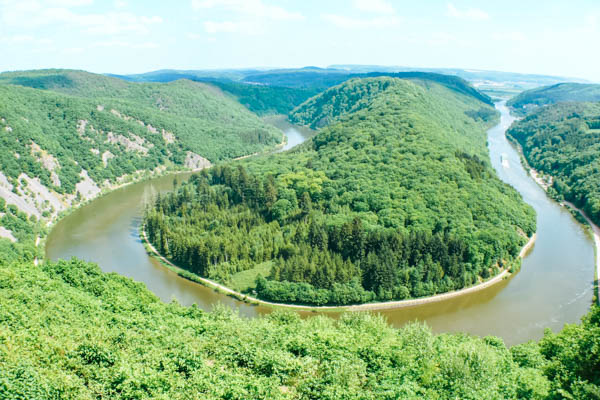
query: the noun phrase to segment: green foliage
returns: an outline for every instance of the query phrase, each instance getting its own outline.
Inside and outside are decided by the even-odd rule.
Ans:
[[[514,111],[522,115],[525,115],[543,106],[564,102],[591,102],[600,101],[600,85],[596,84],[568,83],[559,83],[550,86],[546,86],[525,91],[511,99],[507,103]]]
[[[219,166],[194,178],[177,192],[159,198],[144,219],[149,239],[161,252],[180,266],[196,274],[231,285],[233,276],[266,261],[273,261],[270,273],[257,281],[255,290],[259,297],[270,301],[319,305],[356,303],[420,297],[462,288],[474,284],[513,263],[526,239],[517,232],[531,235],[535,230],[535,219],[531,208],[523,204],[518,193],[499,181],[490,167],[485,145],[484,121],[467,116],[468,111],[480,112],[487,105],[433,83],[416,83],[392,78],[372,78],[350,81],[304,103],[291,117],[308,124],[325,119],[331,124],[294,152],[249,160],[239,167]]]
[[[557,399],[561,398],[576,399],[600,399],[600,307],[593,306],[591,312],[584,317],[581,325],[568,325],[558,334],[547,331],[545,337],[541,340],[539,345],[541,353],[547,360],[543,367],[543,371],[552,383],[552,398]]]
[[[565,103],[543,108],[513,125],[507,133],[520,144],[528,163],[542,174],[554,176],[553,184],[549,191],[559,198],[568,200],[584,210],[595,223],[600,224],[600,130],[596,128],[600,117],[600,103]]]
[[[395,399],[400,398],[455,399],[508,398],[541,399],[548,393],[549,382],[540,369],[520,366],[498,338],[481,339],[464,335],[434,335],[423,325],[410,324],[399,330],[390,328],[381,317],[367,314],[347,314],[336,320],[323,316],[304,319],[293,313],[274,313],[269,316],[247,320],[223,308],[207,313],[196,308],[163,303],[140,284],[114,274],[103,274],[96,265],[74,260],[43,264],[39,269],[23,263],[0,267],[0,388],[0,398],[56,399],[63,398],[91,399],[96,398],[127,399],[167,398],[240,399]]]
[[[0,81],[30,86],[36,89],[0,84],[0,129],[2,133],[0,140],[0,171],[15,180],[23,171],[31,177],[38,177],[44,185],[61,193],[73,193],[83,168],[97,184],[140,170],[152,170],[160,166],[173,165],[183,167],[187,153],[191,151],[213,162],[254,153],[281,142],[281,132],[266,124],[235,101],[210,85],[186,81],[179,81],[167,84],[138,84],[125,82],[118,79],[76,71],[46,70],[38,71],[0,74]],[[49,168],[45,168],[41,159],[51,156],[59,163],[54,171],[60,182],[57,186]],[[109,152],[114,157],[103,160],[102,155]],[[40,149],[33,149],[33,143]]]
[[[315,68],[306,68],[298,70],[268,71],[247,75],[242,79],[248,83],[294,88],[300,88],[312,90],[323,90],[340,84],[351,79],[359,79],[379,77],[389,77],[402,79],[419,80],[428,83],[436,83],[444,86],[457,93],[468,96],[485,103],[489,105],[493,104],[490,97],[480,92],[474,88],[466,81],[460,77],[456,76],[427,72],[397,72],[393,73],[387,72],[354,73],[349,71],[331,70],[326,70]]]
[[[259,115],[274,114],[288,114],[297,106],[318,93],[316,89],[302,89],[272,86],[240,83],[229,81],[218,81],[208,80],[207,83],[218,87],[225,92],[231,94],[240,103],[245,106],[251,111]]]

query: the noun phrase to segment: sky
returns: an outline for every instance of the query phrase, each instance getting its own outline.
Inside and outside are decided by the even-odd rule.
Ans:
[[[493,1],[455,0],[449,1],[427,0],[175,0],[167,1],[133,0],[0,0],[0,71],[47,68],[72,68],[101,73],[138,73],[161,69],[205,69],[228,68],[326,66],[334,64],[359,64],[418,67],[479,69],[576,77],[600,83],[600,0],[513,0]]]

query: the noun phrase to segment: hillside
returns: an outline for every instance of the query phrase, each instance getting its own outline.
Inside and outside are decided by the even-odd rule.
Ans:
[[[365,84],[357,77],[345,84],[326,91],[321,94],[310,99],[295,109],[290,115],[290,120],[298,124],[307,125],[313,128],[320,128],[330,124],[338,118],[346,114],[357,111],[369,106],[373,97],[384,93],[393,80],[372,80]],[[489,99],[479,94],[474,94],[475,90],[462,84],[461,80],[456,80],[449,76],[447,81],[439,77],[432,81],[428,75],[414,74],[407,74],[405,78],[420,86],[440,92],[436,84],[441,82],[452,91],[454,95],[461,94],[483,102],[477,110],[465,110],[465,114],[478,121],[488,123],[497,118],[497,113],[491,108],[486,106]]]
[[[285,71],[281,72],[273,71],[268,71],[253,75],[249,75],[244,78],[245,82],[268,85],[285,87],[324,90],[341,83],[354,78],[385,77],[389,77],[401,79],[419,79],[437,83],[447,87],[453,90],[473,97],[489,105],[493,105],[491,99],[486,95],[476,90],[466,81],[456,76],[445,75],[425,72],[400,72],[396,73],[380,72],[373,72],[362,74],[352,73],[341,71],[303,69],[298,71]]]
[[[521,145],[525,156],[530,165],[543,174],[554,177],[550,193],[572,202],[583,209],[596,224],[600,224],[600,103],[563,103],[545,107],[534,112],[511,127],[508,134]]]
[[[312,89],[303,89],[262,85],[255,85],[229,81],[212,81],[206,81],[206,83],[215,86],[234,97],[240,103],[246,107],[251,111],[259,115],[278,114],[288,114],[297,106],[318,93],[318,90]]]
[[[491,99],[485,94],[481,93],[460,77],[429,72],[417,71],[387,72],[370,71],[366,73],[337,69],[324,69],[313,67],[306,68],[258,71],[254,70],[238,70],[236,75],[231,71],[157,71],[153,73],[125,76],[120,77],[131,81],[148,82],[158,81],[163,82],[169,82],[179,79],[189,79],[210,84],[220,88],[231,95],[250,110],[260,115],[274,113],[289,113],[294,108],[310,97],[326,89],[353,78],[364,78],[381,76],[437,82],[456,91],[473,97],[488,104],[493,105]]]
[[[359,303],[425,296],[469,286],[514,264],[520,248],[535,231],[535,217],[532,209],[524,204],[517,192],[497,179],[488,159],[485,129],[496,119],[494,110],[483,102],[430,81],[420,83],[387,77],[352,80],[329,90],[298,108],[291,117],[313,125],[327,114],[331,124],[294,152],[249,160],[241,166],[224,166],[198,176],[176,193],[160,198],[145,221],[150,240],[160,251],[191,272],[214,279],[242,290],[254,291],[265,300],[318,305]]]
[[[533,111],[542,106],[564,102],[591,102],[600,101],[600,84],[568,83],[559,83],[554,85],[537,88],[526,91],[509,100],[507,103],[514,111],[521,115],[525,115]]]
[[[66,70],[36,70],[38,71],[8,72],[0,74],[0,82],[39,89],[50,90],[66,94],[90,98],[109,98],[133,101],[151,107],[158,107],[162,110],[175,114],[195,117],[210,113],[210,106],[217,110],[227,107],[238,110],[240,106],[221,98],[225,93],[257,115],[274,114],[287,114],[296,106],[319,92],[314,89],[303,89],[242,83],[228,79],[229,74],[196,74],[183,71],[159,71],[152,73],[133,76],[109,76],[93,74],[84,71]],[[223,120],[228,120],[217,115],[210,115]],[[196,92],[190,92],[189,88],[194,88]],[[239,125],[239,121],[233,121]]]
[[[179,81],[167,84],[132,84],[113,78],[76,71],[46,71],[0,74],[0,85],[0,196],[29,216],[49,218],[78,202],[95,196],[104,187],[114,186],[133,176],[168,169],[195,169],[220,161],[254,153],[279,144],[282,139],[282,132],[264,123],[240,104],[213,87],[189,81]],[[16,240],[10,233],[3,230],[0,234]],[[15,82],[32,87],[16,86]]]

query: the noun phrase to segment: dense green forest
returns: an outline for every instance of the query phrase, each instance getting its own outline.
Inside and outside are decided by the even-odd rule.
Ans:
[[[64,70],[41,70],[0,74],[0,82],[59,92],[82,97],[95,98],[109,98],[133,101],[137,104],[159,109],[167,113],[196,118],[205,116],[229,123],[228,118],[223,118],[224,106],[230,107],[232,113],[239,112],[240,103],[257,115],[274,114],[287,114],[296,106],[319,92],[314,89],[304,89],[250,84],[224,79],[205,77],[199,78],[192,74],[178,74],[158,79],[157,83],[138,82],[134,83],[108,76],[91,74],[84,71]],[[222,92],[232,95],[237,102],[228,101],[222,97]],[[242,127],[249,121],[235,120],[235,126]],[[155,82],[149,78],[149,82]]]
[[[546,86],[525,91],[514,97],[507,102],[507,105],[511,107],[513,111],[520,115],[524,115],[534,111],[541,106],[564,102],[593,102],[600,101],[600,85],[596,84],[568,83],[560,83],[549,86]]]
[[[240,103],[245,106],[251,111],[259,115],[276,114],[288,114],[297,106],[318,93],[317,89],[303,89],[261,85],[256,85],[241,83],[230,81],[220,81],[213,80],[205,82],[218,87],[225,92],[231,94]]]
[[[473,72],[453,69],[441,73],[436,69],[404,69],[379,67],[371,68],[357,68],[345,67],[340,69],[311,67],[291,69],[257,70],[231,70],[191,71],[161,70],[137,75],[119,76],[124,79],[136,82],[169,82],[179,79],[186,79],[209,82],[234,95],[243,104],[247,104],[251,110],[262,113],[264,109],[279,107],[280,112],[284,110],[282,104],[288,106],[294,102],[297,106],[302,102],[295,102],[309,92],[317,93],[351,79],[386,76],[404,79],[419,79],[436,82],[454,90],[476,98],[488,104],[493,105],[490,97],[473,88],[461,75],[473,77]],[[533,79],[544,81],[544,76],[522,76],[518,74],[521,80],[527,81]],[[481,74],[488,79],[495,80],[501,74],[492,72],[485,73]],[[283,98],[277,98],[278,93]]]
[[[519,143],[529,164],[543,174],[553,176],[553,183],[549,192],[559,199],[569,200],[585,211],[595,223],[600,224],[600,103],[564,103],[543,108],[513,125],[507,134]]]
[[[80,171],[85,170],[94,182],[101,186],[105,180],[114,182],[116,178],[140,170],[152,170],[161,166],[189,167],[189,151],[213,162],[250,154],[278,144],[282,139],[282,132],[266,124],[235,101],[224,95],[216,88],[188,81],[179,81],[168,84],[132,84],[112,78],[76,71],[35,71],[26,73],[0,75],[1,80],[31,86],[36,89],[8,84],[0,84],[0,139],[0,169],[14,185],[20,173],[39,178],[43,185],[59,193],[74,193],[75,185],[82,179]]]
[[[249,83],[296,88],[324,90],[331,87],[351,79],[379,77],[389,77],[401,79],[420,79],[427,82],[435,82],[451,89],[454,91],[476,98],[485,103],[493,105],[490,97],[476,90],[466,81],[456,76],[425,72],[384,72],[354,73],[346,71],[341,71],[306,68],[296,71],[268,71],[257,74],[245,76],[244,81]]]
[[[165,255],[184,268],[239,289],[238,279],[256,272],[254,285],[243,288],[269,301],[319,305],[359,303],[426,296],[470,286],[515,264],[520,248],[535,231],[535,214],[515,191],[496,177],[487,157],[485,128],[497,118],[493,109],[480,101],[430,81],[417,80],[411,81],[385,77],[352,80],[306,102],[293,113],[293,120],[308,123],[323,120],[324,112],[330,125],[293,152],[250,160],[237,166],[216,167],[195,177],[177,192],[161,197],[146,215],[145,224],[149,240]]]
[[[44,70],[0,74],[0,194],[14,210],[0,218],[0,236],[10,238],[13,243],[1,245],[18,249],[27,260],[39,251],[25,244],[18,236],[22,232],[15,220],[33,218],[48,221],[70,206],[95,196],[103,188],[118,184],[137,175],[169,169],[195,169],[220,161],[264,151],[281,143],[283,134],[280,130],[266,123],[235,100],[214,86],[184,80],[165,84],[137,84],[81,71],[59,70]]]

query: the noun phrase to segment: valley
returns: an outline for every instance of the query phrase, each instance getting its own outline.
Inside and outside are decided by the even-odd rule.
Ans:
[[[513,120],[506,108],[499,104],[503,119],[488,134],[490,160],[500,178],[515,187],[536,210],[538,238],[533,248],[523,259],[520,271],[512,277],[484,290],[440,302],[395,310],[378,310],[393,326],[400,327],[413,320],[425,321],[436,332],[467,332],[483,336],[493,335],[502,337],[506,343],[513,344],[541,338],[546,327],[558,331],[566,323],[575,323],[586,313],[593,296],[591,279],[594,268],[594,244],[570,214],[547,197],[520,165],[519,156],[503,135]],[[248,317],[255,317],[272,313],[272,307],[248,304],[177,275],[148,255],[141,242],[138,233],[144,207],[158,192],[165,193],[173,190],[173,178],[181,182],[189,178],[188,173],[174,176],[168,176],[129,186],[107,195],[78,210],[58,223],[48,238],[46,253],[50,259],[77,257],[89,261],[97,262],[104,271],[119,273],[145,283],[150,290],[167,302],[174,297],[183,305],[195,304],[209,312],[216,304],[223,304]],[[506,169],[501,166],[500,154],[506,154],[512,168]],[[339,312],[326,312],[329,317],[338,318]],[[313,312],[299,312],[304,316],[311,316]],[[520,304],[530,304],[526,309]]]
[[[9,74],[10,83],[0,87],[12,101],[3,103],[5,154],[0,160],[6,179],[3,208],[0,271],[0,395],[10,398],[120,398],[184,397],[192,393],[209,398],[314,398],[417,398],[547,398],[565,390],[576,395],[593,392],[597,360],[586,346],[597,338],[598,307],[592,307],[594,259],[593,242],[573,216],[547,197],[526,172],[504,134],[514,120],[502,101],[490,107],[491,100],[459,79],[432,75],[376,76],[352,80],[296,106],[290,120],[316,129],[291,125],[282,116],[254,115],[251,108],[271,110],[301,101],[303,94],[282,103],[275,99],[241,108],[236,99],[205,83],[129,84],[76,72],[36,71],[23,74],[20,82],[36,88],[15,87],[17,76]],[[463,253],[464,268],[474,268],[469,283],[500,282],[455,297],[451,272],[456,263],[438,264],[440,275],[418,281],[380,279],[388,252],[371,265],[380,285],[402,282],[404,287],[349,287],[369,294],[366,301],[393,301],[409,293],[413,306],[362,313],[290,311],[242,302],[180,276],[148,255],[139,236],[145,213],[160,204],[189,196],[182,215],[195,207],[191,191],[217,194],[224,186],[231,203],[245,173],[249,182],[276,183],[275,203],[285,200],[297,206],[282,208],[273,221],[284,241],[308,218],[326,223],[328,236],[340,226],[365,226],[358,231],[373,246],[373,231],[385,239],[385,229],[400,229],[407,243],[427,243],[442,239],[460,249],[462,239],[472,249]],[[251,289],[262,273],[276,284],[269,262],[221,275],[216,278]],[[254,211],[250,208],[216,211],[212,224]],[[32,188],[61,200],[62,209],[51,209]],[[221,248],[236,243],[235,239],[211,248],[228,263],[232,254]],[[290,91],[268,88],[258,91],[248,88],[249,98]],[[293,256],[308,250],[291,239],[286,250]],[[532,249],[518,256],[535,231],[538,235]],[[243,189],[238,195],[260,198],[260,193]],[[40,248],[50,221],[57,221]],[[284,256],[271,260],[286,269]],[[341,260],[352,272],[352,256]],[[426,302],[435,293],[444,301]],[[569,365],[559,377],[552,371]],[[231,136],[211,135],[212,128]],[[241,100],[245,87],[235,86]],[[417,228],[433,234],[412,233]],[[189,240],[199,235],[187,230]],[[484,255],[477,265],[471,258]],[[424,272],[433,264],[423,261]]]

